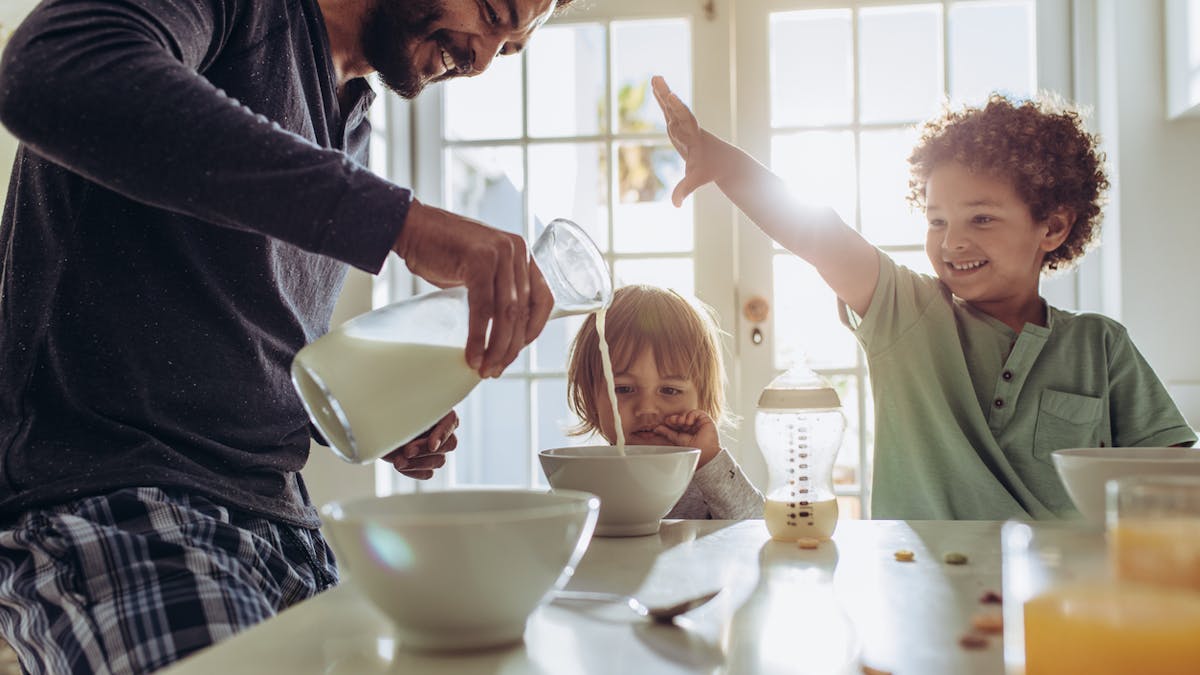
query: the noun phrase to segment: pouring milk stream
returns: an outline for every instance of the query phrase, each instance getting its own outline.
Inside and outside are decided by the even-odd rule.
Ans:
[[[480,382],[479,374],[467,365],[465,355],[469,314],[466,288],[455,287],[415,296],[353,318],[300,350],[292,363],[292,381],[311,420],[337,455],[352,463],[367,463],[395,450],[430,428]],[[550,318],[598,311],[598,323],[612,298],[612,283],[602,254],[582,228],[568,220],[557,219],[549,223],[531,247],[531,253],[552,292],[555,303]],[[611,373],[607,372],[609,392],[613,391]]]

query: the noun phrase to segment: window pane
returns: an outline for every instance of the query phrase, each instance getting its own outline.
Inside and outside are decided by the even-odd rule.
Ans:
[[[527,51],[529,82],[529,134],[535,137],[596,135],[603,129],[605,98],[604,92],[605,40],[604,27],[594,24],[561,25],[540,28],[536,39],[531,41]]]
[[[812,265],[789,253],[777,253],[774,259],[774,294],[775,366],[782,370],[798,363],[806,363],[813,368],[841,368],[854,366],[857,346],[853,336],[839,320],[835,295],[818,274]]]
[[[985,100],[989,93],[998,91],[1021,97],[1029,96],[1036,88],[1034,13],[1033,3],[1028,0],[954,4],[949,11],[950,94],[957,101],[977,104]]]
[[[650,92],[650,78],[654,75],[662,75],[672,89],[685,101],[692,101],[691,70],[691,45],[689,25],[685,19],[665,19],[616,22],[612,24],[614,51],[614,66],[613,81],[615,90],[617,118],[614,122],[618,133],[635,133],[666,130],[663,116]]]
[[[449,140],[469,140],[518,138],[521,134],[521,100],[517,92],[521,92],[521,56],[502,57],[497,56],[484,74],[468,78],[454,78],[443,83],[445,90],[444,110],[445,138]]]
[[[572,315],[549,321],[535,342],[536,348],[536,366],[539,371],[565,372],[567,367],[567,358],[569,346],[586,318],[586,315]]]
[[[827,10],[778,13],[771,15],[770,35],[771,122],[774,127],[799,125],[846,124],[851,122],[853,93],[851,14],[849,10]]]
[[[912,209],[907,202],[909,171],[907,160],[917,139],[917,131],[912,127],[894,130],[863,131],[861,135],[862,229],[864,236],[875,245],[908,244],[921,244],[924,240],[927,222],[922,211]]]
[[[832,206],[846,222],[853,225],[855,221],[855,199],[854,138],[852,132],[826,132],[822,131],[778,135],[772,139],[771,160],[772,168],[787,183],[795,197],[805,203]]]
[[[682,208],[675,208],[670,201],[671,191],[682,174],[682,160],[670,145],[618,144],[616,148],[617,155],[619,200],[614,217],[614,249],[619,252],[679,252],[692,250],[694,243],[694,232],[692,214],[692,200],[686,200]]]
[[[942,29],[940,4],[899,7],[868,8],[861,10],[859,27],[861,118],[863,122],[893,122],[916,121],[927,117],[936,110],[942,98]]]
[[[834,466],[834,480],[835,488],[838,492],[848,489],[858,489],[861,485],[861,479],[859,431],[861,418],[858,401],[858,385],[859,379],[856,375],[828,375],[831,383],[838,393],[846,420],[846,427]]]
[[[565,378],[548,378],[536,380],[533,384],[538,416],[537,428],[538,436],[536,446],[537,450],[582,445],[591,442],[587,436],[568,436],[566,431],[578,423],[578,419],[567,408],[567,387]],[[539,465],[534,468],[538,486],[548,486]]]
[[[446,162],[449,210],[481,221],[493,227],[524,236],[522,191],[524,186],[521,149],[512,147],[473,147],[448,149]]]
[[[935,276],[932,266],[925,252],[921,251],[906,251],[888,252],[888,255],[897,263],[919,273]]]
[[[590,143],[580,144],[542,144],[529,146],[529,188],[530,206],[535,222],[535,235],[540,234],[541,228],[555,218],[568,218],[583,227],[602,251],[608,250],[607,224],[608,220],[607,207],[608,164],[603,145]]]
[[[694,267],[692,259],[680,259],[653,259],[619,260],[614,265],[614,283],[615,287],[633,284],[647,284],[672,289],[685,296],[694,296]]]
[[[389,93],[385,92],[375,98],[370,108],[368,114],[371,125],[371,134],[369,140],[369,167],[372,172],[385,177],[389,176],[388,160],[389,156],[387,125],[388,121],[387,108]],[[372,86],[381,87],[376,77],[371,77]]]
[[[838,496],[837,500],[839,508],[839,519],[857,520],[862,518],[861,498],[854,496]]]
[[[459,407],[460,425],[456,433],[459,439],[459,446],[448,458],[455,463],[455,479],[457,484],[515,485],[524,486],[528,484],[528,454],[530,446],[528,427],[529,412],[528,381],[524,379],[501,379],[484,380]]]

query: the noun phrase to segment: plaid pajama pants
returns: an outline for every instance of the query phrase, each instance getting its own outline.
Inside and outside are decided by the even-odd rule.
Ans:
[[[204,498],[181,491],[152,488],[132,488],[25,514],[7,529],[0,530],[0,634],[11,643],[27,673],[144,673],[154,671],[234,634],[338,583],[333,554],[318,532],[227,509]]]

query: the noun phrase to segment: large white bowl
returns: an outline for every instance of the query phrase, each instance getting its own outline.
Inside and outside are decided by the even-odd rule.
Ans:
[[[1088,520],[1101,525],[1105,522],[1106,502],[1105,484],[1111,479],[1140,475],[1200,475],[1200,449],[1173,447],[1163,448],[1127,448],[1082,448],[1058,450],[1051,453],[1052,460],[1075,506]]]
[[[596,536],[636,536],[653,534],[658,531],[661,520],[672,508],[686,489],[694,473],[700,453],[699,449],[670,446],[625,446],[625,455],[620,455],[616,446],[579,446],[544,450],[539,453],[539,460],[549,483],[554,490],[579,490],[596,494],[601,500],[600,512],[595,531]]]
[[[440,650],[489,647],[521,641],[527,618],[552,589],[564,584],[588,546],[600,503],[594,495],[573,491],[480,490],[431,492],[328,503],[321,510],[327,535],[352,583],[394,622],[400,643],[409,648]]]

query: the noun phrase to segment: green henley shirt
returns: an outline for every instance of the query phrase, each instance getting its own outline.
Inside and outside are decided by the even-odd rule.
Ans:
[[[1098,314],[1070,312],[1047,306],[1046,327],[1027,323],[1020,333],[954,296],[938,279],[909,270],[880,253],[880,277],[865,318],[846,311],[842,316],[866,351],[876,415],[872,517],[890,519],[1053,519],[1079,516],[1051,462],[1050,452],[1060,448],[1117,446],[1156,447],[1194,443],[1197,438],[1119,322]]]

